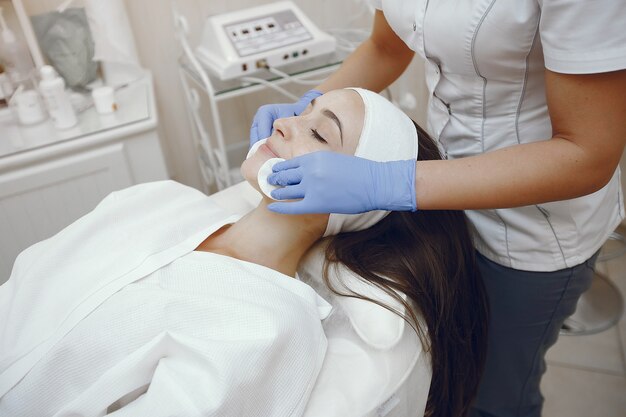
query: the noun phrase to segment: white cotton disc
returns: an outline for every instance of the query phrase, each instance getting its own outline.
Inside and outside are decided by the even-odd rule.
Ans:
[[[270,184],[267,180],[269,175],[273,173],[272,169],[275,164],[286,160],[282,158],[271,158],[264,163],[261,167],[258,172],[257,179],[259,186],[262,192],[271,199],[276,200],[271,196],[271,192],[276,189],[282,187]]]
[[[263,139],[262,139],[254,143],[251,148],[250,148],[246,157],[246,159],[248,159],[257,151],[259,147],[265,143],[266,143],[267,139],[267,138]]]

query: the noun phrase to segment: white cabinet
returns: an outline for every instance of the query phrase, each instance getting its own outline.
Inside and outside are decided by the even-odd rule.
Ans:
[[[29,246],[53,235],[69,224],[90,211],[110,192],[138,183],[164,179],[168,177],[156,129],[157,120],[155,110],[151,80],[147,79],[117,92],[119,110],[112,117],[102,118],[91,108],[79,115],[80,123],[73,131],[56,131],[49,121],[35,127],[26,128],[16,125],[9,113],[0,114],[0,284],[8,279],[15,259],[20,252]]]

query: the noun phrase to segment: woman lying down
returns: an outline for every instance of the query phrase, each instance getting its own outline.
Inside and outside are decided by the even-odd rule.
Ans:
[[[242,218],[225,215],[205,194],[171,181],[138,185],[109,195],[90,213],[52,237],[25,250],[16,260],[10,280],[0,288],[0,416],[9,416],[287,416],[302,415],[324,359],[327,342],[321,324],[331,307],[295,275],[300,260],[310,247],[326,236],[326,265],[342,264],[405,304],[407,318],[431,356],[433,375],[425,415],[463,416],[475,392],[484,360],[486,305],[463,212],[446,211],[374,212],[357,215],[281,215],[266,209],[271,200],[265,197],[256,208]],[[379,95],[360,89],[335,90],[317,98],[301,116],[276,120],[274,134],[240,167],[245,179],[258,189],[257,172],[270,157],[290,158],[306,153],[324,150],[351,154],[380,161],[417,158],[424,159],[440,158],[435,144],[404,114]]]

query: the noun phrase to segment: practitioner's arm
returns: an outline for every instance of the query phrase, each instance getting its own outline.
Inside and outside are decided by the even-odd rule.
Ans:
[[[477,156],[450,161],[417,161],[415,190],[417,203],[420,209],[472,209],[513,207],[569,199],[593,193],[606,185],[611,178],[620,160],[626,141],[626,70],[601,74],[571,75],[557,73],[546,70],[546,96],[553,130],[551,139],[530,144],[518,145]]]
[[[376,209],[399,210],[432,209],[466,209],[505,208],[573,198],[593,193],[603,187],[610,179],[618,164],[626,142],[626,70],[606,73],[582,75],[567,75],[546,70],[546,94],[553,130],[552,137],[537,143],[518,145],[476,156],[456,160],[407,162],[403,161],[380,163],[349,156],[329,153],[312,153],[275,165],[275,173],[268,179],[272,183],[289,186],[272,192],[277,198],[303,199],[296,202],[274,203],[269,208],[282,213],[332,212],[355,213]],[[345,191],[354,189],[369,190],[356,200],[354,194]]]

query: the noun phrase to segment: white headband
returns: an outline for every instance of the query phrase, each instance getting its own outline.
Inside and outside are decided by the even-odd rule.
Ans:
[[[371,91],[359,88],[349,88],[358,93],[363,100],[365,109],[364,122],[355,156],[375,161],[382,162],[411,159],[416,160],[418,155],[418,136],[415,126],[410,118],[405,113],[379,94]],[[330,236],[345,232],[364,230],[372,226],[384,218],[390,212],[379,210],[365,213],[348,215],[331,213],[324,236]]]

